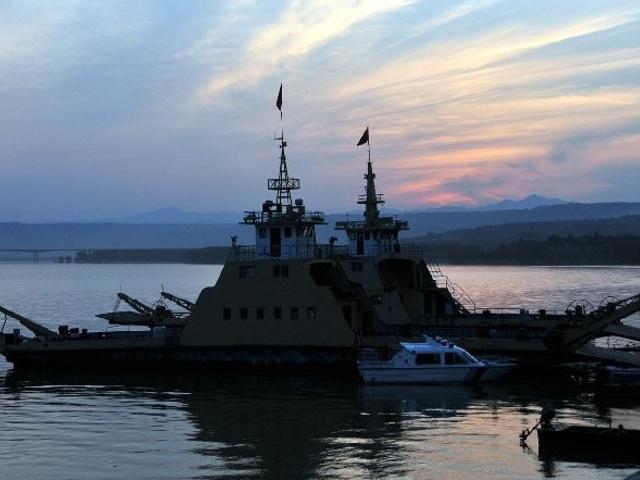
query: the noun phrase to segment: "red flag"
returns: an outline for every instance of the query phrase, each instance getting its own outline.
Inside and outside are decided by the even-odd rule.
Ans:
[[[282,90],[282,85],[281,83],[280,87],[276,103],[277,108],[282,112]]]
[[[369,142],[369,128],[368,126],[362,135],[356,146],[358,146],[362,145],[366,143],[368,144]]]

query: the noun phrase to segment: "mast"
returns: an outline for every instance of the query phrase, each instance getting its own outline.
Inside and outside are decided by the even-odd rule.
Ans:
[[[376,224],[379,218],[379,213],[378,205],[385,203],[381,195],[376,194],[375,179],[376,176],[373,170],[371,159],[371,151],[369,137],[369,128],[368,126],[357,145],[360,145],[366,142],[368,147],[368,157],[367,172],[364,176],[366,183],[364,196],[360,195],[358,199],[358,204],[365,204],[365,209],[364,216],[367,224],[372,226]]]
[[[398,233],[402,230],[408,230],[408,223],[391,217],[381,217],[378,206],[385,203],[382,194],[377,194],[375,180],[376,176],[373,170],[369,137],[369,129],[368,125],[355,147],[358,147],[366,143],[368,147],[368,155],[367,170],[364,176],[365,182],[365,194],[358,195],[357,203],[365,206],[363,221],[342,221],[336,222],[336,229],[345,231],[349,240],[349,254],[355,256],[372,256],[382,254],[394,254],[400,252]]]
[[[276,192],[276,201],[268,200],[262,203],[262,209],[258,211],[246,211],[242,223],[254,225],[256,232],[255,254],[256,258],[307,258],[314,257],[317,253],[315,226],[325,224],[323,212],[307,212],[302,198],[292,199],[291,191],[300,189],[300,180],[289,176],[285,149],[288,145],[285,139],[282,118],[282,84],[281,84],[276,103],[281,119],[281,133],[279,137],[274,134],[274,140],[278,140],[280,149],[278,178],[270,178],[267,182],[268,190]]]
[[[365,186],[366,193],[364,202],[360,201],[358,203],[365,203],[365,210],[364,215],[367,223],[372,225],[376,223],[379,217],[379,212],[378,205],[384,203],[382,196],[376,194],[375,179],[375,173],[373,173],[372,163],[369,158],[367,172],[364,177],[366,181],[366,188]]]
[[[292,200],[291,191],[300,189],[300,180],[296,178],[290,178],[288,172],[285,150],[287,143],[284,136],[282,103],[282,85],[281,83],[276,105],[280,112],[281,124],[281,133],[280,137],[274,136],[274,140],[279,141],[280,154],[279,177],[277,178],[268,179],[268,189],[276,191],[276,205],[285,205],[285,208],[293,205]]]

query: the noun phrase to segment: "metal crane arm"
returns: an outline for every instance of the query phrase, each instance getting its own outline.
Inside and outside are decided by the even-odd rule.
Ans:
[[[34,321],[20,315],[12,311],[0,306],[0,312],[16,320],[26,328],[32,332],[37,336],[43,337],[47,339],[56,339],[60,336],[55,332]]]
[[[168,292],[161,292],[161,296],[165,298],[186,310],[190,312],[193,311],[195,304],[185,299],[172,294]]]
[[[117,295],[119,299],[125,302],[132,308],[139,313],[152,317],[155,313],[153,309],[136,299],[131,297],[124,293],[120,292]]]

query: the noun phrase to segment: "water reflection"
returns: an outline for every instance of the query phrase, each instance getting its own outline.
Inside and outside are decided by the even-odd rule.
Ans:
[[[579,385],[567,382],[539,387],[530,384],[492,385],[480,388],[419,386],[360,386],[353,383],[323,379],[232,377],[213,377],[175,374],[94,376],[16,374],[9,371],[0,390],[0,400],[9,434],[0,437],[0,456],[9,477],[19,478],[25,464],[51,471],[51,478],[85,478],[88,463],[100,478],[236,478],[380,478],[408,476],[426,478],[551,478],[568,467],[562,458],[550,457],[537,458],[535,441],[530,455],[521,452],[516,436],[525,425],[532,425],[542,404],[552,399],[568,417],[611,418],[619,416],[619,410],[596,410],[582,394]],[[588,463],[573,464],[568,471],[579,472],[582,478],[598,478]]]

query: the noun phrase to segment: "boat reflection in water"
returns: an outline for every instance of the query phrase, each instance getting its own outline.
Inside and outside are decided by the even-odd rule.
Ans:
[[[100,376],[96,378],[9,373],[0,385],[0,407],[11,426],[0,438],[0,449],[3,453],[3,473],[9,478],[25,478],[25,464],[31,472],[48,471],[51,478],[85,478],[88,464],[98,478],[214,478],[219,476],[250,478],[347,478],[407,476],[425,478],[544,478],[544,471],[558,472],[566,463],[541,464],[535,455],[522,454],[516,438],[524,423],[533,423],[539,404],[552,394],[551,390],[524,393],[526,388],[511,390],[506,386],[495,387],[372,385],[363,386],[326,379],[185,376],[172,374]],[[597,478],[592,468],[588,464],[569,467],[586,478]]]

